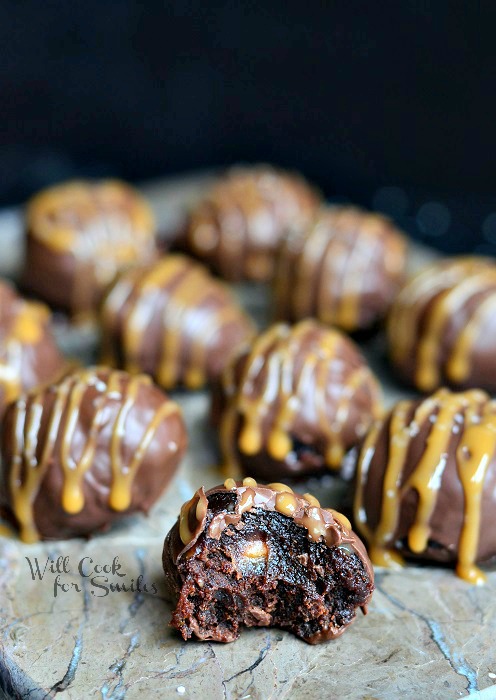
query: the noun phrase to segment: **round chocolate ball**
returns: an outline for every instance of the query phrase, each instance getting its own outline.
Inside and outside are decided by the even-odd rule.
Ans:
[[[50,327],[50,313],[47,307],[41,304],[27,301],[18,296],[12,287],[7,283],[0,281],[0,417],[2,416],[7,404],[16,399],[22,392],[54,379],[64,371],[65,362],[58,349]]]
[[[324,206],[307,228],[292,233],[282,244],[276,270],[274,287],[276,314],[279,319],[292,322],[313,316],[326,324],[336,326],[348,332],[368,329],[384,317],[403,280],[406,258],[406,240],[387,218],[349,206]]]
[[[220,276],[230,281],[250,280],[265,281],[272,279],[276,254],[280,243],[293,229],[305,226],[310,222],[320,202],[319,196],[300,176],[284,172],[265,165],[233,168],[216,180],[210,190],[191,212],[184,236],[180,242],[180,246],[210,266]]]
[[[445,388],[422,400],[399,401],[386,418],[373,426],[365,439],[358,461],[354,513],[357,528],[367,541],[372,561],[378,565],[401,565],[403,556],[448,563],[456,562],[457,573],[469,582],[481,583],[485,578],[475,563],[491,560],[496,554],[496,403],[483,391],[474,389],[461,393],[452,393]]]
[[[88,535],[106,529],[115,521],[138,511],[146,513],[159,497],[173,475],[186,448],[186,432],[179,407],[172,401],[144,375],[131,376],[124,372],[95,367],[74,371],[58,382],[38,391],[25,394],[9,407],[4,418],[1,447],[2,463],[1,511],[19,527],[21,540],[31,543],[40,539],[60,539]]]
[[[392,364],[403,379],[426,394],[445,384],[458,389],[480,387],[492,392],[496,390],[496,266],[491,259],[472,257],[464,257],[441,260],[422,271],[405,284],[392,307],[388,320],[388,329],[389,352]]]
[[[241,627],[278,627],[290,631],[312,645],[340,636],[353,621],[359,608],[365,613],[374,588],[373,571],[364,547],[344,515],[322,507],[311,494],[299,495],[283,484],[258,485],[254,479],[248,478],[241,483],[228,478],[225,483],[206,492],[201,488],[183,505],[179,518],[164,542],[163,561],[168,596],[175,605],[171,623],[185,638],[230,642],[238,638]]]
[[[286,477],[297,477],[339,469],[348,450],[360,442],[373,420],[381,411],[380,391],[377,381],[355,344],[341,332],[328,328],[313,320],[306,320],[292,327],[284,324],[276,324],[258,336],[248,350],[244,351],[226,368],[212,406],[213,418],[219,428],[220,443],[226,474],[238,471],[268,481]]]
[[[144,262],[152,260],[156,256],[155,239],[155,222],[149,206],[136,190],[124,183],[110,180],[96,183],[75,181],[52,187],[36,195],[27,205],[27,248],[22,283],[23,288],[57,308],[79,317],[92,317],[105,289],[119,270],[140,261]]]
[[[161,387],[171,389],[181,385],[194,390],[217,378],[233,353],[254,335],[254,327],[226,285],[212,277],[206,268],[182,255],[167,255],[152,265],[130,269],[119,276],[105,298],[100,315],[104,340],[103,357],[105,363],[123,368],[132,373],[142,371],[150,373]]]

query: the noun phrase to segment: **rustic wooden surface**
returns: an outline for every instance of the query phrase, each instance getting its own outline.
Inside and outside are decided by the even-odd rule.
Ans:
[[[164,536],[176,518],[180,504],[201,484],[213,485],[221,480],[215,466],[215,451],[207,423],[208,395],[179,393],[174,396],[182,405],[190,433],[190,450],[174,482],[148,518],[137,517],[88,542],[79,540],[27,546],[12,538],[0,538],[0,685],[8,697],[100,698],[104,700],[132,700],[136,698],[190,698],[240,700],[339,698],[373,699],[420,698],[496,697],[496,573],[490,573],[486,587],[473,588],[445,569],[409,567],[400,572],[376,571],[377,588],[367,617],[361,616],[340,639],[313,648],[280,630],[245,630],[237,642],[227,645],[181,641],[168,626],[170,607],[163,597],[161,550]],[[184,181],[148,188],[166,232],[180,220],[184,200],[195,196],[196,182]],[[2,272],[14,272],[20,259],[17,214],[0,215],[0,237],[5,230],[10,252],[0,264]],[[89,362],[93,357],[95,337],[92,331],[74,332],[62,325],[59,329],[59,340],[69,352],[77,346]],[[379,339],[369,343],[365,350],[384,380],[389,404],[403,394],[387,377]],[[241,296],[259,318],[266,313],[264,296],[252,287],[241,289]],[[41,580],[30,572],[36,561],[43,567],[48,557],[52,561],[65,558],[65,572],[47,571]],[[83,560],[83,574],[88,574],[89,557],[94,565],[115,565],[113,573],[82,577],[77,568]],[[336,496],[336,485],[329,478],[317,493],[330,506]],[[131,591],[109,591],[110,584],[125,584]]]

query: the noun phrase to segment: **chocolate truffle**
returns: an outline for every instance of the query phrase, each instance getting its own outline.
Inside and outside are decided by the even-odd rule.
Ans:
[[[224,484],[205,492],[201,487],[182,508],[180,516],[164,542],[163,562],[169,598],[176,604],[171,623],[186,639],[194,636],[202,640],[229,642],[238,638],[241,626],[272,626],[288,630],[309,643],[316,644],[339,636],[355,618],[359,606],[365,614],[373,589],[373,571],[363,545],[344,516],[332,510],[321,508],[318,501],[309,494],[301,496],[282,484],[257,485],[255,479],[249,478],[240,483],[228,478]]]
[[[276,314],[279,319],[293,322],[311,316],[349,332],[370,328],[384,317],[403,280],[406,257],[406,240],[387,218],[349,206],[324,207],[306,229],[293,232],[282,244],[275,277],[275,294]]]
[[[213,415],[219,424],[220,442],[226,471],[233,473],[241,467],[242,472],[267,481],[339,469],[347,451],[360,442],[374,418],[380,414],[380,390],[375,378],[355,344],[341,332],[326,327],[313,320],[306,320],[292,327],[279,323],[258,336],[250,349],[241,353],[225,370],[219,390],[213,404]]]
[[[354,512],[357,527],[369,543],[371,559],[377,565],[402,564],[402,555],[447,563],[455,562],[458,575],[470,582],[481,583],[485,578],[475,563],[491,560],[496,554],[496,402],[480,389],[455,394],[442,388],[427,399],[400,401],[385,419],[372,427],[364,442],[358,462],[356,494]]]
[[[27,248],[22,284],[25,289],[55,307],[68,312],[73,316],[91,317],[100,301],[103,291],[119,270],[137,262],[147,262],[155,257],[155,223],[148,203],[131,187],[118,181],[103,181],[98,183],[72,182],[56,186],[41,192],[27,204]]]
[[[22,541],[32,542],[42,539],[59,539],[88,535],[107,528],[110,524],[126,515],[140,511],[147,512],[170,481],[185,450],[186,434],[179,407],[152,384],[151,379],[143,375],[131,376],[126,373],[97,367],[72,372],[59,382],[41,390],[23,395],[8,408],[4,420],[2,438],[2,476],[4,500],[1,511],[18,526]]]
[[[218,274],[229,281],[251,280],[266,281],[273,277],[275,258],[281,240],[295,228],[306,226],[311,220],[320,202],[318,195],[300,176],[280,171],[264,165],[233,168],[215,182],[210,190],[192,211],[180,246],[206,263]]]
[[[27,301],[18,296],[12,287],[0,280],[0,418],[7,404],[15,399],[24,391],[46,382],[54,380],[65,369],[65,362],[57,347],[50,326],[50,312],[44,305]]]
[[[181,385],[193,389],[201,388],[205,383],[217,378],[234,351],[253,336],[254,327],[225,284],[213,278],[203,266],[181,255],[169,255],[154,264],[129,270],[120,275],[106,297],[102,309],[101,318],[104,341],[103,355],[105,363],[122,367],[132,373],[143,371],[151,374],[164,389],[171,389]]]
[[[474,257],[444,259],[432,265],[415,276],[404,286],[392,307],[388,321],[388,336],[391,361],[401,377],[426,393],[446,384],[459,389],[478,387],[494,392],[496,388],[496,266],[492,260]]]

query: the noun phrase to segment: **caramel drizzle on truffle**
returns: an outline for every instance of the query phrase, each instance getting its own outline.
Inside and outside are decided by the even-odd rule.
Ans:
[[[402,559],[394,550],[394,538],[399,519],[402,498],[411,488],[418,493],[418,503],[414,521],[408,532],[408,545],[412,552],[420,554],[427,548],[430,535],[430,520],[435,509],[449,452],[449,447],[454,435],[459,435],[455,458],[465,500],[464,518],[458,546],[458,560],[456,569],[459,576],[472,583],[483,583],[486,578],[475,564],[479,540],[482,492],[487,469],[496,452],[496,402],[490,400],[485,392],[474,390],[455,395],[444,388],[422,402],[411,419],[411,401],[400,401],[391,414],[389,433],[389,455],[384,477],[380,520],[373,532],[369,526],[363,504],[363,495],[367,485],[368,470],[375,451],[380,424],[376,425],[369,433],[362,449],[358,467],[358,476],[354,513],[357,524],[369,542],[371,560],[378,565],[389,566],[402,563]],[[404,481],[403,475],[410,444],[426,421],[432,422],[424,453],[409,477]]]
[[[6,332],[1,338],[0,379],[0,385],[3,390],[3,403],[7,404],[16,399],[22,391],[22,364],[25,345],[34,345],[41,342],[49,315],[48,309],[40,304],[27,302],[19,298],[14,298],[11,302],[12,308],[6,311],[6,323],[2,331]]]
[[[34,516],[34,503],[42,482],[53,460],[60,462],[63,475],[61,506],[68,514],[78,514],[84,507],[83,482],[86,474],[93,464],[97,447],[99,433],[108,421],[108,402],[119,401],[120,406],[112,426],[110,449],[110,459],[112,478],[108,504],[115,511],[125,511],[131,504],[133,482],[143,459],[159,426],[169,416],[180,411],[173,401],[165,401],[154,414],[145,430],[139,445],[129,462],[123,462],[122,443],[125,434],[127,418],[136,400],[140,387],[151,383],[150,378],[143,375],[128,378],[120,372],[112,372],[106,382],[98,376],[98,370],[86,369],[68,377],[49,389],[56,395],[49,415],[43,443],[39,442],[44,410],[45,393],[29,395],[17,402],[13,429],[14,441],[11,470],[9,480],[13,511],[19,524],[21,539],[26,542],[36,542],[39,538]],[[79,455],[75,456],[73,443],[82,405],[89,385],[94,387],[98,393],[94,401],[94,414]],[[55,459],[54,452],[57,448],[60,454]]]
[[[382,266],[387,273],[397,278],[402,274],[405,258],[405,243],[403,237],[393,230],[385,218],[376,214],[367,213],[352,207],[331,207],[322,211],[311,228],[287,241],[280,274],[277,280],[277,295],[281,306],[286,298],[290,300],[290,316],[298,319],[314,315],[326,324],[334,324],[348,331],[355,330],[360,323],[362,296],[366,286],[371,260],[375,254],[374,249],[380,246],[384,250]]]
[[[111,326],[111,317],[118,314],[123,302],[127,296],[127,305],[122,323],[123,331],[124,366],[127,371],[134,373],[140,370],[139,358],[152,315],[156,306],[151,298],[161,292],[162,320],[162,337],[160,343],[160,356],[154,374],[159,384],[166,389],[174,388],[182,381],[188,388],[197,389],[207,381],[207,355],[209,346],[214,336],[230,324],[244,322],[243,313],[228,293],[223,284],[213,279],[203,267],[180,255],[168,255],[150,267],[124,274],[117,282],[107,298],[103,313]],[[210,291],[222,292],[217,307],[210,309],[202,305],[207,302]],[[187,353],[183,347],[186,334],[190,345]],[[246,320],[247,335],[251,333],[250,323]],[[112,354],[109,358],[111,364],[116,364],[116,359]]]
[[[325,462],[329,468],[339,468],[345,451],[341,436],[341,431],[346,422],[354,395],[359,388],[372,382],[373,378],[367,366],[361,365],[352,371],[346,379],[334,416],[329,415],[325,391],[328,381],[329,363],[338,356],[339,346],[344,340],[339,332],[329,329],[323,330],[316,345],[307,352],[304,362],[300,362],[300,350],[303,339],[319,327],[313,320],[305,320],[291,328],[283,324],[277,324],[257,338],[245,363],[236,389],[233,384],[232,371],[224,374],[224,388],[227,399],[227,406],[221,418],[220,429],[220,439],[226,472],[239,469],[235,433],[239,415],[243,420],[238,440],[238,450],[247,455],[255,455],[264,448],[264,422],[272,406],[277,407],[266,437],[266,448],[269,455],[276,460],[284,460],[292,450],[291,429],[302,399],[309,386],[314,387],[314,407],[319,429],[326,439]],[[259,382],[262,370],[265,374],[262,386]],[[378,412],[375,405],[372,410]]]
[[[341,540],[350,541],[351,525],[345,516],[332,509],[321,508],[319,501],[312,495],[307,493],[302,496],[295,494],[290,487],[281,483],[274,483],[259,486],[254,478],[246,477],[239,486],[233,478],[225,479],[224,488],[240,492],[235,514],[228,514],[229,518],[237,519],[245,512],[255,507],[267,507],[294,519],[295,523],[307,529],[309,538],[316,542],[323,540],[329,547],[338,544]],[[182,506],[179,519],[179,532],[181,541],[186,546],[191,543],[197,530],[198,524],[203,525],[206,517],[208,502],[204,492],[201,488],[193,497]],[[217,522],[216,535],[219,526]]]
[[[496,306],[496,267],[490,261],[479,258],[462,258],[442,265],[433,265],[415,277],[404,287],[391,311],[389,328],[391,355],[394,362],[401,365],[410,354],[416,355],[415,382],[419,389],[427,393],[442,384],[442,374],[452,383],[462,383],[468,379],[472,370],[470,354],[476,340],[484,326],[484,321]],[[439,352],[444,331],[450,318],[463,311],[474,297],[482,294],[486,296],[463,325],[454,341],[444,368],[440,366]],[[423,324],[419,326],[419,315],[424,314]]]
[[[121,182],[109,180],[95,184],[76,181],[50,188],[35,196],[28,205],[27,216],[29,234],[57,253],[74,255],[76,267],[73,287],[71,291],[71,305],[73,309],[92,307],[93,281],[101,288],[108,284],[122,266],[133,263],[138,259],[150,258],[155,250],[154,234],[155,224],[153,215],[147,202],[130,187]]]

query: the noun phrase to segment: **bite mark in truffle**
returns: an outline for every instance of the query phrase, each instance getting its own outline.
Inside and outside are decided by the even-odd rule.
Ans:
[[[359,606],[365,614],[373,589],[373,573],[363,545],[352,531],[346,518],[332,510],[323,508],[311,494],[299,495],[283,484],[258,485],[254,479],[248,477],[240,484],[229,478],[224,484],[205,493],[202,487],[182,508],[180,518],[165,540],[163,558],[169,597],[177,603],[171,623],[186,639],[194,635],[198,638],[227,642],[238,638],[240,626],[277,626],[291,631],[309,643],[315,644],[339,636],[353,620]]]
[[[372,561],[378,565],[402,564],[401,553],[443,560],[457,559],[456,570],[459,576],[472,583],[484,583],[485,575],[474,563],[496,556],[496,534],[485,523],[496,506],[496,401],[491,401],[485,392],[476,389],[455,395],[444,388],[420,402],[410,401],[399,402],[385,421],[377,424],[371,429],[363,445],[357,471],[357,486],[354,510],[357,527],[369,543]]]

